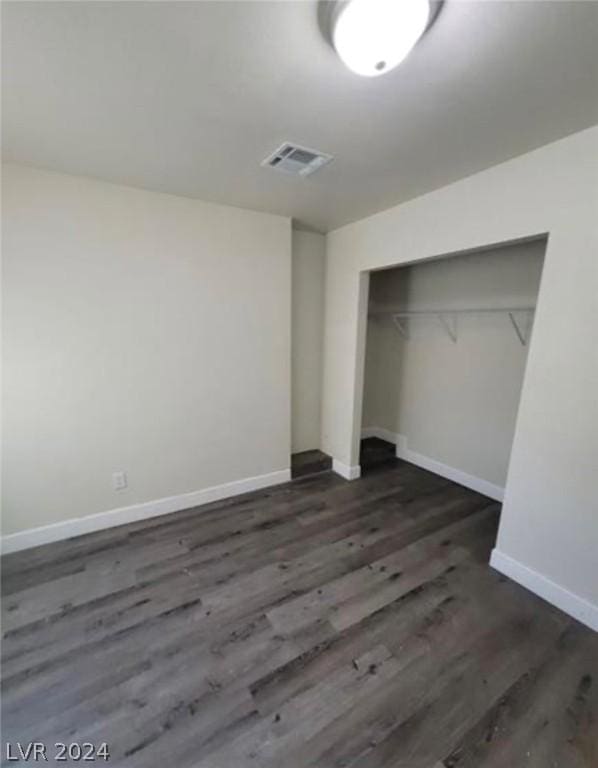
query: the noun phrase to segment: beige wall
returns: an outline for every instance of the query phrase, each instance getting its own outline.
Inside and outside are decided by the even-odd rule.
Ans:
[[[291,233],[288,219],[17,166],[4,167],[3,232],[4,356],[3,532],[8,533],[287,469],[290,450],[290,339]],[[127,471],[129,489],[116,493],[110,485],[113,471]]]
[[[598,547],[598,504],[596,500],[596,468],[598,461],[598,345],[594,341],[598,322],[598,228],[598,129],[594,127],[404,204],[332,232],[327,239],[326,307],[322,431],[322,448],[343,464],[357,465],[360,429],[366,304],[361,300],[370,270],[549,233],[533,337],[530,345],[508,476],[497,547],[519,573],[520,580],[535,580],[537,590],[557,594],[562,603],[570,599],[578,608],[578,615],[598,626],[598,579],[595,572]]]
[[[303,231],[293,231],[292,242],[292,445],[293,452],[319,448],[321,427],[321,398],[325,261],[325,235]]]
[[[381,427],[406,438],[409,450],[503,488],[505,484],[528,347],[521,345],[507,315],[465,315],[457,317],[458,342],[454,344],[435,316],[409,322],[407,341],[399,332],[388,315],[373,315],[368,322],[362,425],[366,427]],[[398,310],[452,309],[533,306],[537,301],[545,244],[543,240],[372,273],[370,280],[370,306],[393,306]],[[518,314],[517,319],[525,326],[528,317]]]

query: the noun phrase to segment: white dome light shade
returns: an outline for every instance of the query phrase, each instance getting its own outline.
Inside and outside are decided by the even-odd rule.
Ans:
[[[334,46],[341,59],[350,70],[362,76],[376,76],[384,74],[398,65],[408,54],[423,33],[429,21],[430,11],[429,0],[348,0],[341,3],[333,26],[332,37]]]

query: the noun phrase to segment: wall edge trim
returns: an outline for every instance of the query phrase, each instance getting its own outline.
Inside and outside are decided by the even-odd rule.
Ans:
[[[350,466],[333,458],[332,470],[334,472],[347,480],[351,480],[358,479],[361,475],[361,469],[360,465]]]

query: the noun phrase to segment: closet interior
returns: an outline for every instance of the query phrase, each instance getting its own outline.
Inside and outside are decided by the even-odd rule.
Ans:
[[[543,266],[546,239],[516,243],[374,272],[370,276],[362,419],[362,455],[368,468],[372,457],[387,458],[397,456],[501,500],[504,489]]]

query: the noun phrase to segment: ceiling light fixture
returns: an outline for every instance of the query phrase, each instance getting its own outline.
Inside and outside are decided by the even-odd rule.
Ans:
[[[343,0],[334,7],[332,19],[332,42],[340,58],[350,70],[360,75],[373,77],[385,74],[403,61],[422,35],[431,19],[430,0]]]

